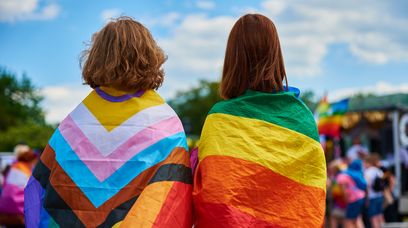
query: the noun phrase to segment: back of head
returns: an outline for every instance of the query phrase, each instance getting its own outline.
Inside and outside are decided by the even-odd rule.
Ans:
[[[36,154],[31,150],[29,146],[23,144],[19,144],[15,146],[14,150],[14,154],[16,158],[17,161],[28,162],[32,161],[36,159]]]
[[[157,45],[147,28],[138,22],[128,17],[121,17],[113,21],[109,22],[103,29],[94,34],[92,40],[90,48],[84,51],[81,60],[83,67],[82,75],[85,82],[93,88],[100,86],[108,86],[123,90],[143,90],[156,89],[162,85],[164,73],[161,67],[166,59],[164,53]]]
[[[227,99],[237,97],[243,94],[247,89],[266,92],[277,92],[283,90],[283,82],[285,79],[287,87],[286,75],[283,58],[277,31],[272,21],[263,15],[257,14],[247,14],[242,17],[236,22],[231,31],[228,40],[224,62],[220,91],[221,97]]]
[[[371,166],[378,166],[381,160],[379,154],[377,153],[373,153],[369,155],[364,159],[365,163]]]

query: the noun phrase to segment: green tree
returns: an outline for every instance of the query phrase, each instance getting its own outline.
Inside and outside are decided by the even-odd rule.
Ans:
[[[0,131],[6,130],[10,127],[24,123],[31,122],[44,125],[45,123],[44,113],[39,105],[43,98],[43,97],[39,95],[39,91],[32,84],[28,77],[27,78],[24,74],[21,80],[18,80],[14,74],[10,73],[3,69],[0,69]]]
[[[23,142],[32,147],[39,148],[43,148],[46,144],[54,128],[46,123],[43,110],[40,106],[40,102],[44,99],[39,93],[39,89],[35,87],[27,76],[23,75],[21,79],[17,79],[16,75],[0,68],[0,151],[11,151],[16,144]]]
[[[306,90],[300,93],[300,95],[301,100],[302,100],[313,113],[316,108],[318,103],[318,101],[316,97],[314,92],[310,90]]]
[[[22,143],[26,144],[33,148],[42,149],[45,147],[55,128],[49,125],[43,125],[27,122],[29,123],[22,124],[12,127],[7,130],[0,133],[0,151],[12,151],[15,145]]]
[[[205,119],[209,111],[213,105],[217,102],[221,100],[218,92],[219,84],[218,82],[210,82],[202,80],[197,87],[191,89],[186,91],[178,92],[175,99],[170,100],[169,104],[177,113],[181,119],[187,133],[192,134],[197,136],[200,135]]]

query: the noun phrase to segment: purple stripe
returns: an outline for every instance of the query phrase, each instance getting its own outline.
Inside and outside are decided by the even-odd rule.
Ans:
[[[24,207],[26,228],[27,226],[28,228],[35,227],[39,227],[40,221],[40,216],[42,209],[43,211],[42,204],[42,199],[41,199],[44,193],[44,190],[38,181],[32,176],[31,176],[25,189],[25,198]]]
[[[194,176],[196,168],[197,168],[198,162],[198,147],[195,147],[197,148],[192,149],[190,157],[190,163],[192,171],[193,176]]]
[[[141,90],[131,94],[127,94],[120,96],[113,96],[108,94],[102,90],[98,87],[96,88],[95,89],[96,93],[101,97],[106,100],[113,102],[121,102],[126,101],[130,99],[135,97],[139,97],[143,95],[145,91]]]

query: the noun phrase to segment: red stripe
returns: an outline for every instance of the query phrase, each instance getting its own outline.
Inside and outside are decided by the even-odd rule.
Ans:
[[[319,135],[320,134],[336,137],[334,136],[340,136],[341,128],[341,126],[339,124],[335,123],[326,123],[318,126]]]
[[[179,182],[175,182],[172,187],[167,196],[166,200],[163,205],[157,217],[153,227],[178,227],[182,228],[185,227],[192,228],[192,201],[191,197],[192,191],[192,185]]]
[[[204,227],[205,228],[209,228],[213,227],[215,228],[219,228],[226,227],[224,228],[237,227],[283,227],[278,225],[269,223],[265,221],[259,219],[246,213],[240,211],[233,207],[224,204],[204,203],[200,203],[200,207],[196,209],[201,210],[200,216],[198,216],[195,225],[198,228]],[[214,218],[218,218],[215,223]]]

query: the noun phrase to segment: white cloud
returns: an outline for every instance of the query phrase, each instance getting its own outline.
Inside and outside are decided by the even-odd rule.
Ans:
[[[331,45],[344,44],[348,47],[349,52],[360,60],[373,64],[386,64],[392,61],[401,61],[408,62],[408,18],[396,17],[390,9],[391,2],[375,2],[366,0],[360,1],[347,0],[327,3],[329,2],[322,0],[299,1],[291,0],[283,2],[279,0],[264,0],[260,11],[274,20],[279,32],[288,74],[292,76],[317,76],[322,74],[322,63],[328,52]]]
[[[219,78],[221,71],[227,37],[230,30],[235,20],[233,17],[226,16],[222,16],[211,18],[204,14],[192,14],[182,18],[181,22],[174,28],[169,36],[164,38],[158,39],[158,43],[164,50],[169,57],[164,67],[166,71],[166,79],[162,90],[164,94],[174,95],[169,91],[184,89],[195,84],[200,79],[205,78],[215,80]]]
[[[389,8],[391,3],[385,2],[373,2],[366,0],[357,2],[349,0],[334,3],[321,0],[300,1],[296,0],[264,0],[257,9],[253,8],[241,8],[246,12],[259,12],[271,18],[277,26],[283,51],[288,76],[300,78],[323,76],[323,61],[329,53],[331,46],[339,44],[346,47],[351,54],[361,61],[373,64],[386,64],[390,62],[408,62],[408,19],[403,17],[396,17]],[[205,14],[190,14],[181,16],[177,14],[176,19],[169,26],[169,34],[163,37],[158,37],[158,43],[165,51],[169,58],[165,66],[168,79],[163,87],[172,80],[179,81],[178,86],[191,84],[202,78],[214,80],[220,77],[227,38],[233,24],[240,15],[232,16],[209,16]],[[241,9],[239,14],[244,13]]]
[[[43,88],[41,92],[45,99],[43,105],[46,112],[46,118],[47,122],[52,123],[58,123],[64,119],[86,96],[91,90],[88,86],[81,86],[63,85],[58,86],[51,86]]]
[[[200,0],[196,2],[196,6],[201,9],[206,10],[210,10],[214,8],[215,8],[216,4],[214,3],[216,2],[204,0]]]
[[[60,6],[56,3],[51,2],[42,7],[41,8],[38,0],[2,0],[0,3],[0,22],[10,22],[30,20],[48,20],[56,18],[60,12]]]
[[[267,11],[268,11],[270,15],[275,16],[279,15],[280,14],[287,8],[287,4],[282,0],[275,0],[273,1],[263,1],[261,4],[262,8]]]
[[[375,84],[362,87],[354,87],[341,89],[328,93],[328,97],[330,101],[335,101],[355,95],[360,93],[367,94],[384,95],[398,93],[408,93],[408,83],[396,85],[383,81],[379,81]]]
[[[102,21],[105,22],[107,22],[111,20],[120,16],[123,12],[122,10],[115,8],[111,9],[107,9],[102,11],[100,16]]]

